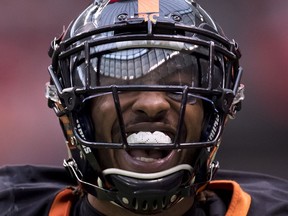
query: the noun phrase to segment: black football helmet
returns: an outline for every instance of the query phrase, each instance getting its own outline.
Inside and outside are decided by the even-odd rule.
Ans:
[[[59,38],[53,39],[49,53],[53,63],[48,68],[51,80],[47,85],[46,95],[49,107],[54,109],[63,129],[69,151],[69,159],[64,161],[64,165],[78,181],[84,190],[100,199],[111,201],[136,213],[147,214],[159,212],[172,206],[184,197],[193,196],[211,179],[219,164],[213,161],[220,143],[225,121],[228,116],[234,117],[244,97],[241,81],[242,69],[239,65],[240,52],[234,40],[229,40],[207,12],[193,0],[96,0],[75,19]],[[126,92],[144,92],[164,92],[180,104],[177,131],[171,136],[171,140],[166,142],[151,141],[142,143],[128,141],[122,109],[120,95]],[[189,149],[197,149],[197,157],[192,160],[190,164],[180,164],[167,170],[154,173],[143,173],[113,168],[104,169],[98,156],[98,151],[103,148],[122,149],[155,149],[162,151]],[[112,141],[99,140],[94,130],[102,125],[95,125],[91,118],[91,100],[110,94],[114,100],[114,106],[118,121],[120,140]],[[201,135],[199,140],[188,141],[181,138],[184,126],[185,108],[197,100],[202,100],[204,112]],[[189,73],[189,79],[175,83],[168,83],[165,78],[175,73]]]

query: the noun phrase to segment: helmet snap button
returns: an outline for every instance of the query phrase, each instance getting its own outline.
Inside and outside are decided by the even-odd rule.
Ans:
[[[174,195],[170,198],[170,202],[172,203],[178,198],[176,197],[178,196]]]
[[[124,13],[120,14],[117,16],[117,18],[120,22],[121,21],[127,20],[128,14]]]
[[[174,21],[179,22],[182,20],[181,16],[173,14],[172,16],[171,14],[171,17]]]
[[[123,197],[122,200],[123,203],[127,205],[129,204],[129,200],[125,197]]]

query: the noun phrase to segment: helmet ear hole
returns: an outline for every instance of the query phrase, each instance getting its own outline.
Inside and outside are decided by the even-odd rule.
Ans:
[[[204,114],[205,112],[204,118],[200,140],[201,141],[205,142],[214,140],[217,135],[221,123],[220,120],[220,116],[219,114],[212,111],[211,110],[212,108],[207,105],[209,104],[204,104]]]
[[[94,129],[94,125],[90,115],[90,111],[89,106],[85,106],[85,107],[81,109],[82,110],[76,113],[78,114],[74,114],[74,118],[76,122],[75,121],[76,129],[77,133],[80,135],[83,140],[89,141],[94,140],[95,136]]]

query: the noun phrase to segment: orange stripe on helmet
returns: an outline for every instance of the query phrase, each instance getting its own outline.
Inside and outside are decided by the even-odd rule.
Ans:
[[[159,0],[138,0],[138,11],[139,15],[141,13],[159,13]]]

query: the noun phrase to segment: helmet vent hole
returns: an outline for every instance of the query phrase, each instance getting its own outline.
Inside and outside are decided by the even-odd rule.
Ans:
[[[167,203],[167,197],[163,197],[162,202],[162,208],[166,207]]]
[[[145,201],[143,201],[142,206],[143,211],[144,210],[148,210],[148,203],[145,199]]]
[[[132,205],[135,210],[139,209],[138,208],[138,202],[136,198],[135,197],[132,201]]]
[[[156,210],[158,206],[158,204],[157,200],[154,200],[153,205],[153,209]]]

